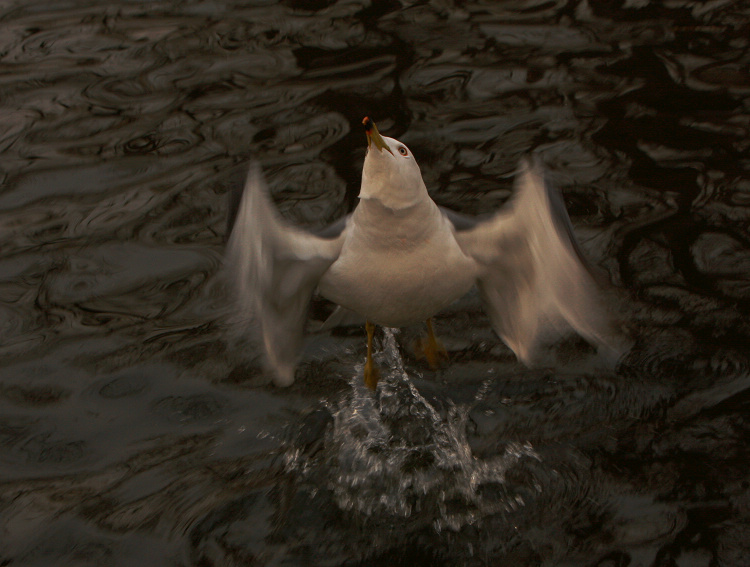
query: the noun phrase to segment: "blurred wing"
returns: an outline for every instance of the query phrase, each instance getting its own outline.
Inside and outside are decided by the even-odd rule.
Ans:
[[[451,223],[455,231],[466,231],[474,228],[483,221],[494,217],[489,216],[485,219],[481,217],[474,217],[463,214],[441,206],[439,208],[445,218],[446,217]]]
[[[361,326],[365,324],[366,318],[359,314],[353,311],[338,305],[336,307],[329,317],[315,330],[318,331],[325,331],[342,326]]]
[[[236,213],[226,252],[227,269],[232,275],[242,312],[251,314],[259,328],[268,362],[275,375],[274,382],[283,387],[292,383],[301,345],[308,306],[312,295],[322,275],[338,257],[345,234],[345,229],[334,231],[338,234],[332,238],[319,237],[296,228],[283,221],[270,200],[267,188],[257,167],[253,166],[250,171],[241,197],[238,201]]]
[[[456,237],[463,251],[477,261],[481,269],[477,284],[493,327],[502,339],[524,363],[529,364],[540,341],[572,328],[594,344],[608,357],[619,357],[621,350],[618,346],[617,332],[604,303],[602,290],[590,272],[575,242],[570,221],[559,192],[545,184],[540,165],[523,162],[516,183],[515,195],[509,209],[472,228],[456,232]]]

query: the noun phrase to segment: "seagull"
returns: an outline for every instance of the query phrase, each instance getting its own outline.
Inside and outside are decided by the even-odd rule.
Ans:
[[[603,291],[592,274],[579,249],[560,193],[546,183],[538,159],[524,159],[518,169],[513,198],[500,210],[486,219],[473,218],[438,206],[430,197],[411,149],[398,140],[382,136],[371,118],[363,119],[367,142],[358,204],[352,213],[315,234],[284,221],[274,206],[258,166],[251,166],[243,191],[230,206],[230,231],[225,260],[237,293],[239,312],[251,314],[261,339],[267,365],[277,386],[291,386],[301,349],[309,304],[315,292],[339,306],[329,320],[353,312],[366,319],[367,355],[363,371],[365,384],[374,390],[380,375],[371,355],[374,326],[401,327],[427,321],[428,335],[421,345],[431,367],[448,358],[445,349],[435,337],[430,318],[476,286],[494,331],[525,365],[533,365],[540,343],[552,335],[575,331],[611,358],[622,354],[617,328],[605,305]]]

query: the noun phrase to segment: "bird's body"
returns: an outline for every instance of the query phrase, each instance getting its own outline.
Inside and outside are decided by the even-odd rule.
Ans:
[[[349,220],[346,238],[338,258],[322,276],[318,291],[325,298],[382,326],[401,327],[424,321],[469,291],[476,279],[477,264],[462,252],[455,238],[453,227],[432,200],[425,200],[404,209],[390,209],[374,199],[361,201]]]
[[[589,272],[576,245],[570,222],[559,194],[545,183],[539,164],[522,163],[516,186],[516,195],[504,209],[482,222],[438,207],[429,196],[417,164],[408,148],[397,140],[381,136],[371,121],[364,119],[369,145],[363,169],[358,206],[350,216],[316,236],[283,222],[271,202],[259,171],[252,168],[242,196],[237,202],[236,220],[228,243],[227,262],[233,272],[241,309],[251,312],[258,327],[268,363],[278,385],[291,385],[302,340],[308,305],[314,292],[376,324],[392,327],[407,326],[429,318],[477,285],[494,330],[524,363],[531,363],[540,339],[567,329],[575,330],[612,356],[619,353],[618,336],[602,302],[601,290]],[[373,326],[368,324],[368,373]],[[436,345],[430,332],[430,345]]]

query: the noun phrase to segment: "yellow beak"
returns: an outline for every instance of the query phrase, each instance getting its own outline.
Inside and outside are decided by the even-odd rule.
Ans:
[[[376,148],[382,151],[384,149],[393,155],[393,153],[380,134],[374,122],[369,117],[365,117],[362,122],[364,126],[368,141],[368,148],[374,144]]]

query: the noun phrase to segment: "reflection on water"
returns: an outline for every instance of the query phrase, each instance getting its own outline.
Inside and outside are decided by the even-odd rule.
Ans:
[[[369,2],[364,0],[223,2],[10,2],[0,6],[0,417],[0,565],[163,565],[748,565],[750,521],[748,461],[750,221],[750,9],[742,2],[649,1]],[[417,328],[382,336],[379,355],[388,374],[375,398],[356,379],[365,352],[359,330],[311,335],[294,388],[279,390],[267,385],[253,346],[226,334],[226,291],[220,279],[227,192],[241,182],[251,157],[261,162],[282,213],[299,224],[319,228],[355,206],[365,142],[359,124],[365,114],[413,149],[435,201],[472,215],[494,211],[508,198],[517,160],[532,150],[541,156],[564,196],[585,254],[616,287],[637,343],[616,372],[599,370],[582,342],[560,344],[555,369],[524,369],[494,335],[473,295],[452,306],[435,320],[453,359],[443,371],[430,373],[410,352]],[[321,318],[328,307],[315,302],[312,315]]]

